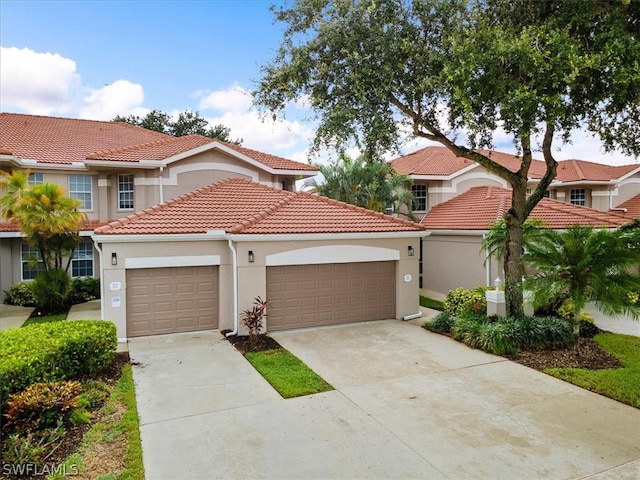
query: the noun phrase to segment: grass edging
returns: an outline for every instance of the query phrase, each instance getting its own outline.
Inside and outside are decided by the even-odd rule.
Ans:
[[[603,333],[595,336],[593,340],[606,351],[617,358],[623,363],[624,367],[616,369],[591,370],[578,368],[554,368],[544,369],[545,373],[578,386],[640,409],[640,337],[611,333]]]
[[[433,310],[444,311],[444,302],[420,295],[419,300],[420,306],[433,309]]]
[[[60,471],[67,472],[73,472],[76,468],[79,473],[89,472],[101,479],[134,480],[144,480],[144,469],[134,382],[131,365],[127,364],[123,368],[121,377],[112,391],[109,399],[100,411],[101,417],[88,431],[77,452],[68,457],[64,463],[65,467]],[[47,480],[61,480],[66,477],[62,474],[48,475]],[[105,457],[111,459],[114,463],[104,461]]]
[[[283,398],[293,398],[332,390],[334,388],[312,370],[302,361],[285,348],[246,353],[245,357],[249,362]]]

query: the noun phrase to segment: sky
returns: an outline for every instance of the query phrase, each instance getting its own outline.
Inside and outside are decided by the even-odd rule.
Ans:
[[[230,128],[231,138],[242,138],[244,146],[306,163],[316,124],[302,101],[290,106],[286,118],[276,122],[263,120],[251,105],[251,93],[260,77],[262,67],[273,59],[283,35],[284,25],[275,23],[269,0],[245,0],[119,1],[0,0],[0,111],[100,120],[110,120],[117,115],[143,115],[154,109],[176,114],[187,109],[196,110],[213,125],[221,123]],[[639,162],[618,152],[605,154],[598,140],[576,131],[572,145],[564,145],[556,154],[557,159],[577,158],[616,165]],[[496,149],[507,152],[514,151],[510,139],[497,134]],[[427,145],[426,141],[413,141],[404,145],[402,152],[407,153]],[[331,152],[323,152],[311,161],[322,162],[331,157]]]

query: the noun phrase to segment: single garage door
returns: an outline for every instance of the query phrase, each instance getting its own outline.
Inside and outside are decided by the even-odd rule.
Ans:
[[[218,266],[198,266],[196,267],[182,267],[135,269],[127,270],[126,275],[127,286],[126,290],[127,310],[127,335],[131,337],[212,329],[218,328]]]
[[[267,267],[267,293],[266,297],[269,302],[267,322],[269,331],[303,327],[395,318],[395,262],[369,262],[360,263],[275,266]]]

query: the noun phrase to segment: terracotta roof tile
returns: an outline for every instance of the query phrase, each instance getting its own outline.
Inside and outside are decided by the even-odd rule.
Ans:
[[[635,196],[624,202],[619,205],[611,211],[615,213],[622,214],[629,218],[640,218],[640,193]]]
[[[109,222],[93,220],[90,220],[83,223],[80,229],[82,231],[92,231],[98,228],[107,224]],[[14,222],[5,221],[0,221],[0,232],[19,232],[18,224]]]
[[[409,175],[446,176],[457,173],[475,162],[456,156],[445,147],[436,147],[430,146],[396,159],[391,162],[398,173]],[[623,177],[633,171],[640,168],[640,164],[614,166],[580,160],[567,160],[558,162],[557,176],[556,180],[563,182],[588,181],[607,181]],[[514,155],[496,151],[480,150],[480,153],[490,157],[496,162],[514,172],[520,168],[520,158]],[[533,159],[528,176],[532,179],[541,179],[546,170],[546,166],[544,161]]]
[[[426,228],[417,224],[324,198],[313,194],[288,192],[238,178],[228,179],[111,223],[95,230],[99,234],[158,234],[203,233],[212,230],[223,230],[229,233],[242,234],[288,234],[345,233],[419,231]]]
[[[480,186],[472,188],[466,192],[432,208],[421,223],[431,230],[487,230],[493,222],[502,218],[511,202],[511,190],[497,187]],[[586,208],[555,200],[545,198],[532,210],[531,217],[542,219],[550,228],[561,229],[577,224],[595,227],[618,227],[628,223],[629,219],[619,214]]]
[[[41,163],[70,164],[74,162],[82,162],[86,159],[93,160],[120,161],[136,162],[142,160],[162,160],[207,144],[216,142],[226,146],[271,168],[281,170],[317,171],[316,167],[198,135],[175,137],[138,127],[122,122],[108,122],[7,113],[0,113],[0,154],[13,155],[19,158],[34,160]]]

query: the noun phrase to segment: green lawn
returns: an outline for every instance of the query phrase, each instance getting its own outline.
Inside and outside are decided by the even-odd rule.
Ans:
[[[102,480],[144,480],[144,469],[142,457],[142,450],[139,429],[139,422],[132,371],[129,364],[124,366],[122,376],[112,391],[109,399],[100,412],[98,421],[94,423],[84,439],[78,451],[65,460],[66,472],[90,473],[92,478],[98,478]],[[68,477],[60,475],[49,475],[48,480],[61,480]]]
[[[252,352],[245,355],[247,359],[254,367],[274,388],[284,398],[289,398],[307,395],[332,390],[331,386],[308,367],[299,359],[285,349],[278,349],[259,352]]]
[[[440,301],[426,297],[421,295],[420,298],[420,305],[429,308],[440,311],[444,311],[444,303]]]
[[[42,323],[62,321],[66,320],[68,314],[58,314],[54,315],[50,315],[39,317],[30,318],[26,320],[22,327],[28,326],[29,325]]]
[[[626,335],[610,333],[598,334],[594,339],[602,348],[617,358],[624,364],[624,368],[600,370],[572,369],[561,369],[557,368],[544,370],[548,374],[629,405],[640,408],[640,338]]]

